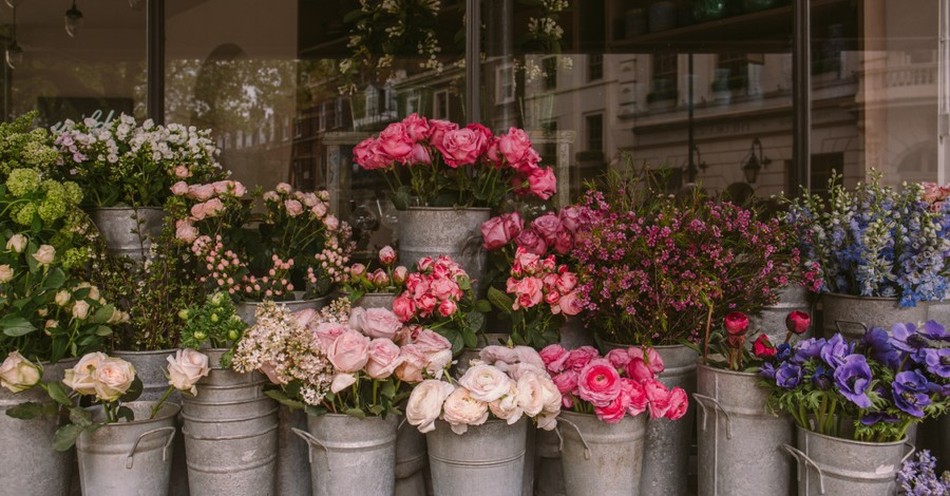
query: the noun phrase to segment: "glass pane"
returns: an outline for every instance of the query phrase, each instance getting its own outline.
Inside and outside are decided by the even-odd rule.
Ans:
[[[127,0],[103,0],[77,3],[77,9],[82,15],[81,23],[72,24],[72,35],[67,33],[65,15],[70,3],[60,2],[11,0],[0,4],[2,46],[7,48],[0,62],[3,90],[2,109],[5,120],[32,110],[38,110],[41,125],[53,125],[68,118],[75,120],[85,117],[96,117],[103,121],[122,112],[141,118],[145,115],[146,74],[145,65],[146,47],[144,2],[133,10]]]

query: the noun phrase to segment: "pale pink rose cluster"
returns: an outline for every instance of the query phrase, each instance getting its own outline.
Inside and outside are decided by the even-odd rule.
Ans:
[[[288,183],[279,183],[274,190],[265,192],[262,197],[268,210],[268,221],[273,222],[280,222],[283,215],[293,219],[306,215],[309,220],[322,222],[327,229],[334,230],[339,229],[339,221],[332,214],[328,216],[329,208],[329,195],[328,191],[306,192],[294,190]]]
[[[464,434],[469,427],[484,424],[491,416],[506,421],[510,426],[525,416],[534,419],[540,429],[551,430],[555,428],[562,401],[561,395],[544,367],[544,363],[536,351],[527,347],[506,348],[499,346],[491,346],[483,349],[478,360],[473,360],[471,365],[457,381],[430,379],[421,382],[414,387],[406,407],[406,420],[424,433],[435,429],[435,421],[440,419],[446,422],[456,434]]]
[[[937,212],[941,210],[944,204],[950,197],[950,184],[940,185],[933,182],[923,182],[919,184],[922,188],[922,201],[928,203],[933,211]]]
[[[635,416],[648,410],[652,419],[663,418],[676,420],[684,416],[688,407],[688,398],[685,391],[680,387],[668,388],[656,376],[664,370],[662,358],[651,348],[632,347],[612,350],[602,357],[595,348],[587,346],[568,351],[558,344],[552,344],[541,350],[540,355],[562,396],[564,408],[572,408],[576,411],[588,411],[591,407],[599,419],[607,423],[619,423],[626,415]]]
[[[516,311],[530,308],[545,303],[552,314],[577,315],[582,308],[576,289],[578,281],[577,275],[569,270],[566,264],[557,265],[554,255],[542,258],[519,247],[516,251],[509,278],[506,283],[506,290],[513,298],[512,309]]]
[[[355,263],[345,269],[346,274],[345,281],[351,289],[371,292],[395,292],[403,290],[408,274],[408,269],[404,266],[394,266],[397,259],[397,255],[394,249],[388,245],[379,250],[378,257],[381,266],[370,272],[368,267],[361,263]]]
[[[417,271],[406,275],[406,290],[394,299],[393,306],[394,313],[404,322],[436,316],[447,318],[457,313],[459,301],[466,295],[462,285],[470,284],[469,276],[461,267],[448,256],[442,255],[434,259],[426,256],[417,262]]]
[[[210,283],[219,289],[233,295],[241,293],[244,288],[241,283],[247,272],[247,267],[234,251],[225,248],[220,234],[213,239],[209,236],[204,235],[196,237],[191,244],[190,249],[200,267],[204,269],[198,279],[203,284]]]
[[[392,170],[398,165],[408,166],[429,165],[441,163],[452,169],[464,166],[483,166],[505,171],[500,181],[509,182],[518,194],[548,199],[556,192],[556,179],[552,168],[539,166],[541,159],[524,130],[513,127],[506,133],[496,136],[485,126],[475,123],[462,127],[449,121],[425,118],[412,113],[401,121],[389,124],[378,136],[368,138],[357,145],[353,151],[354,161],[366,170]]]
[[[110,357],[100,352],[95,352],[84,355],[72,368],[65,371],[63,383],[79,394],[93,396],[103,402],[114,402],[127,392],[135,379],[135,369],[130,362],[114,357]]]
[[[195,224],[204,220],[223,216],[235,199],[243,198],[247,191],[244,185],[239,182],[231,180],[223,180],[207,184],[188,184],[184,181],[179,181],[172,185],[171,190],[174,195],[183,197],[194,202],[190,207],[185,218],[176,219],[176,238],[185,243],[193,243],[201,234]]]

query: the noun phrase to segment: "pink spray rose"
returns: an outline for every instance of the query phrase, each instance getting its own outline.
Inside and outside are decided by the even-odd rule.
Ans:
[[[373,308],[365,309],[357,307],[352,310],[349,322],[350,326],[360,331],[371,338],[379,338],[392,339],[403,325],[396,315],[391,311],[385,308]]]
[[[397,258],[397,255],[395,251],[391,246],[387,245],[380,249],[378,255],[380,262],[384,265],[388,266],[395,262]]]
[[[547,200],[556,193],[556,178],[553,169],[550,167],[535,169],[527,178],[530,192],[540,199]]]
[[[287,212],[290,217],[296,217],[303,213],[303,206],[300,201],[294,200],[286,200],[284,203]]]
[[[186,243],[192,243],[198,236],[198,230],[187,220],[176,220],[176,232],[175,234],[176,238]]]
[[[171,192],[176,196],[182,196],[188,193],[189,188],[187,184],[183,181],[179,181],[173,184],[171,188]]]

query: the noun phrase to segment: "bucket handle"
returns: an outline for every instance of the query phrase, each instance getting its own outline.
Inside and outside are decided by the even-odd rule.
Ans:
[[[835,323],[836,328],[839,333],[844,334],[842,330],[842,324],[850,324],[859,326],[864,329],[864,334],[866,334],[868,330],[868,326],[863,322],[844,320],[836,320]]]
[[[162,456],[163,461],[167,461],[167,452],[174,439],[176,428],[173,426],[166,426],[147,431],[138,436],[127,456],[126,467],[127,470],[131,470],[133,466],[134,455],[141,440],[147,436],[161,432],[168,431],[169,433],[168,438],[163,447]]]
[[[563,422],[569,425],[575,429],[579,436],[581,441],[585,448],[584,456],[586,461],[591,459],[591,449],[578,426],[572,422],[567,420],[564,418],[558,418],[558,423]],[[559,439],[559,451],[563,451],[563,444],[564,440],[559,428],[556,428],[555,431]]]
[[[726,431],[727,439],[732,439],[731,424],[731,419],[729,414],[716,399],[699,393],[693,393],[693,396],[697,403],[703,410],[703,419],[702,428],[705,432],[707,421],[707,402],[713,405],[713,407],[724,415],[726,420]]]
[[[819,486],[820,494],[824,495],[826,492],[824,487],[823,474],[821,469],[818,464],[809,458],[806,454],[795,448],[787,444],[783,444],[782,447],[800,463],[803,463],[807,465],[811,465],[817,472],[819,477]],[[801,469],[798,472],[798,481],[801,482]]]
[[[325,450],[329,453],[330,450],[322,443],[311,434],[309,432],[302,430],[298,428],[291,428],[292,431],[310,445],[315,445]],[[308,459],[311,464],[313,463],[312,453],[311,450],[308,450]]]
[[[909,448],[909,451],[902,457],[900,465],[902,465],[915,453],[916,449],[915,445],[914,445],[907,441],[906,440],[903,444]]]

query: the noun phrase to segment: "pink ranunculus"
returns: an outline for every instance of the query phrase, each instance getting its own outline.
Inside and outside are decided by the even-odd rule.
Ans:
[[[566,255],[573,249],[574,243],[574,238],[572,233],[562,226],[556,233],[553,242],[553,247],[555,252],[561,255]]]
[[[395,298],[393,302],[393,311],[401,322],[406,322],[412,319],[415,313],[415,306],[411,298],[406,295],[406,293],[403,293]]]
[[[642,358],[635,357],[631,357],[626,367],[627,376],[633,379],[641,382],[654,379],[655,375]]]
[[[183,181],[178,181],[172,185],[171,190],[172,194],[176,196],[182,196],[188,193],[189,189],[187,184]]]
[[[529,365],[537,368],[540,370],[545,370],[545,364],[538,351],[528,346],[518,345],[513,348],[518,361],[518,363]]]
[[[375,308],[363,309],[357,306],[351,313],[350,326],[355,328],[371,338],[379,338],[392,339],[403,325],[397,316],[391,311],[385,308]]]
[[[387,245],[380,249],[378,253],[379,260],[382,264],[387,266],[390,265],[396,261],[397,255],[395,251],[391,246]]]
[[[198,233],[197,229],[187,220],[176,220],[176,228],[175,237],[180,240],[186,243],[192,243],[196,238],[197,240]]]
[[[400,347],[400,363],[395,370],[395,374],[400,381],[414,383],[422,381],[424,378],[423,373],[426,369],[427,355],[420,347],[414,344],[408,344]]]
[[[556,374],[562,372],[565,368],[565,364],[569,355],[569,351],[559,344],[555,343],[547,346],[540,351],[540,356],[545,365],[549,373]]]
[[[457,304],[453,300],[447,299],[440,302],[438,306],[438,313],[443,317],[450,317],[456,312],[457,308]]]
[[[541,303],[543,296],[543,282],[539,278],[529,276],[518,281],[514,286],[514,300],[513,309],[517,310],[521,308],[530,308]]]
[[[517,164],[521,162],[528,150],[532,150],[532,144],[527,134],[522,128],[511,127],[508,132],[498,137],[498,151],[505,159],[510,164]]]
[[[648,400],[644,389],[640,382],[626,377],[621,379],[621,394],[627,397],[627,413],[632,416],[636,416],[645,411],[648,407]]]
[[[429,127],[429,141],[433,146],[437,146],[441,143],[446,132],[452,131],[458,129],[458,125],[450,121],[435,119],[431,119],[428,121]]]
[[[652,379],[640,383],[642,384],[649,403],[650,414],[652,419],[656,419],[665,417],[671,405],[670,391],[663,383],[656,379]]]
[[[347,325],[336,323],[319,323],[313,331],[315,342],[320,349],[325,352],[329,349],[338,337],[348,330]]]
[[[496,345],[489,345],[481,349],[479,353],[479,358],[488,364],[498,367],[503,370],[507,370],[507,365],[518,363],[520,360],[517,352],[512,348],[506,346]]]
[[[425,433],[435,429],[435,422],[442,412],[443,404],[447,398],[455,389],[453,385],[443,381],[430,379],[422,382],[413,388],[406,405],[406,420],[409,424],[417,427],[420,432]]]
[[[537,232],[530,228],[526,228],[517,236],[516,241],[518,247],[522,248],[528,252],[534,254],[541,256],[547,252],[547,245],[543,238]]]
[[[578,379],[579,375],[577,371],[570,369],[568,369],[563,372],[553,376],[552,380],[559,392],[563,395],[575,394],[578,389]]]
[[[469,127],[445,132],[440,143],[435,143],[436,148],[442,153],[444,163],[448,166],[454,168],[465,165],[474,164],[484,150],[487,145],[487,141],[481,131]]]
[[[596,348],[589,346],[581,346],[581,347],[571,350],[567,359],[565,362],[565,368],[572,369],[578,371],[585,367],[590,361],[600,356]]]
[[[481,225],[481,229],[483,240],[483,246],[488,250],[492,250],[503,247],[520,234],[524,227],[524,223],[518,212],[511,212],[490,219]]]
[[[449,423],[451,428],[455,433],[460,435],[466,433],[468,426],[482,425],[487,421],[489,416],[488,403],[473,398],[470,391],[463,387],[458,387],[447,397],[443,405],[443,420]]]
[[[670,406],[665,415],[668,420],[677,420],[681,418],[686,414],[688,407],[688,397],[685,391],[679,387],[674,387],[670,392]]]
[[[604,356],[615,368],[625,370],[627,365],[631,360],[631,358],[625,349],[612,349]]]
[[[592,360],[580,370],[578,380],[578,396],[582,399],[589,402],[595,406],[606,406],[620,394],[620,376],[615,368],[608,360],[600,358]]]
[[[405,125],[399,122],[395,122],[388,125],[379,135],[378,140],[380,152],[392,160],[405,163],[411,156],[415,141],[410,137],[405,128]]]
[[[516,385],[515,381],[509,381],[509,389],[507,393],[499,399],[489,403],[489,410],[498,418],[504,420],[510,425],[514,424],[522,417],[524,412],[519,403],[519,390]]]
[[[665,368],[665,365],[661,355],[657,352],[655,348],[650,347],[645,349],[645,359],[651,371],[655,374],[659,374],[663,372]]]
[[[416,113],[412,113],[403,119],[402,122],[405,132],[413,142],[417,142],[426,139],[430,131],[430,127],[428,121],[425,117],[421,117]]]
[[[547,200],[556,193],[556,178],[552,167],[538,168],[527,177],[530,192],[542,200]]]
[[[339,372],[346,373],[355,373],[365,366],[369,358],[369,348],[370,338],[354,330],[348,329],[334,340],[330,347],[326,350],[327,358]]]
[[[400,365],[400,347],[389,339],[378,338],[370,341],[368,352],[369,357],[365,367],[366,374],[375,379],[383,379],[387,378],[394,373],[395,369]]]
[[[560,226],[560,222],[557,216],[551,213],[549,213],[539,217],[532,221],[531,226],[545,241],[548,245],[552,245],[556,240],[556,234]]]
[[[496,400],[507,393],[510,379],[506,373],[494,366],[486,364],[479,364],[468,368],[463,376],[458,379],[458,384],[463,387],[468,389],[472,397],[480,401],[486,402],[491,402]]]
[[[574,316],[579,314],[584,309],[575,291],[562,295],[559,304],[562,313],[568,316]]]
[[[608,424],[615,424],[620,422],[626,416],[628,408],[628,397],[620,393],[617,397],[602,406],[595,406],[594,411],[595,415],[602,421]]]
[[[296,217],[303,213],[304,209],[302,203],[297,200],[287,200],[283,203],[287,212],[290,217]]]
[[[431,282],[428,289],[432,294],[434,296],[440,300],[444,300],[452,298],[457,292],[459,288],[458,283],[446,277],[446,278],[435,279]]]

